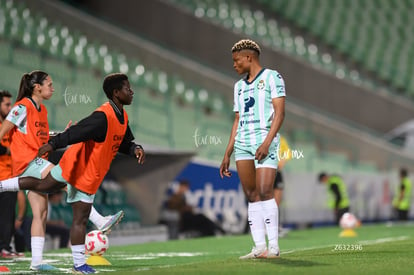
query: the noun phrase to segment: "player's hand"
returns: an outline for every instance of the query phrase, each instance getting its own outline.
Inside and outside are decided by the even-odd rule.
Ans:
[[[49,154],[49,152],[53,151],[53,148],[51,144],[47,143],[45,144],[39,148],[37,157],[41,157],[45,155]]]
[[[135,155],[137,159],[139,164],[143,164],[145,161],[145,151],[141,148],[136,148],[135,151]]]
[[[69,120],[69,121],[66,126],[64,130],[65,131],[70,127],[72,126],[72,120]]]
[[[268,146],[264,144],[263,144],[261,145],[260,145],[256,151],[255,155],[255,159],[259,161],[260,161],[267,157],[267,156],[269,152],[269,146]]]
[[[77,121],[76,121],[73,123],[71,119],[66,126],[64,130],[65,131],[73,125],[76,125],[77,123]]]
[[[15,230],[16,230],[20,229],[23,222],[23,220],[16,219],[15,222]]]
[[[232,174],[231,173],[229,170],[230,160],[227,156],[225,156],[221,164],[220,169],[220,176],[223,180],[224,176],[229,177],[231,177]]]

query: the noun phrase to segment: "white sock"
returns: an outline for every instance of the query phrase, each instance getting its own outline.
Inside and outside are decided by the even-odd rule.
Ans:
[[[31,242],[32,262],[32,266],[35,266],[41,264],[43,259],[43,251],[45,239],[45,237],[34,236],[32,237],[31,238]]]
[[[263,214],[263,218],[265,225],[267,233],[268,238],[269,246],[274,246],[278,247],[278,208],[274,198],[265,201],[261,201],[261,203]]]
[[[89,219],[96,227],[97,228],[101,228],[106,221],[102,215],[92,206],[91,209],[90,216],[89,214]]]
[[[259,202],[248,203],[248,220],[252,237],[256,247],[262,247],[266,246],[266,237],[265,239],[266,234],[263,216],[262,215],[262,208],[260,200]]]
[[[85,244],[80,244],[82,245],[73,245],[71,246],[72,254],[74,262],[74,266],[77,267],[78,267],[86,263],[85,256]]]
[[[18,177],[13,177],[15,178],[12,178],[0,181],[0,192],[15,191],[19,191]]]

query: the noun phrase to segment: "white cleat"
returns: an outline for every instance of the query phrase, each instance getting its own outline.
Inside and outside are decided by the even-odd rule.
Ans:
[[[279,258],[280,256],[280,251],[278,247],[274,246],[269,246],[268,252],[267,254],[267,258]]]
[[[101,231],[105,234],[109,234],[111,232],[111,228],[115,225],[117,225],[122,219],[124,215],[124,210],[123,212],[122,210],[113,215],[105,217],[107,220],[105,224],[100,228],[98,229]]]
[[[266,258],[267,256],[267,250],[266,246],[265,246],[261,248],[253,247],[251,252],[243,256],[239,257],[239,259],[251,259],[262,258]]]

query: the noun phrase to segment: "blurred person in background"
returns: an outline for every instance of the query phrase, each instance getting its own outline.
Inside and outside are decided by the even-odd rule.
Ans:
[[[17,217],[15,223],[15,230],[14,239],[16,251],[20,252],[31,251],[31,228],[32,224],[33,216],[32,210],[25,191],[17,191],[17,202],[16,207]]]
[[[48,209],[48,213],[46,225],[46,234],[50,235],[50,236],[59,238],[59,248],[65,248],[69,247],[70,232],[70,228],[66,225],[64,221],[60,219],[54,219],[52,216],[52,209],[53,205],[59,205],[62,201],[63,195],[63,191],[59,191],[55,193],[49,194]]]
[[[0,254],[1,258],[11,258],[23,256],[23,254],[12,250],[10,245],[12,237],[14,233],[15,216],[16,212],[14,211],[17,199],[17,192],[10,192],[6,193],[0,193]],[[0,148],[0,180],[9,179],[12,175],[12,162],[10,150],[10,137],[7,132],[1,139]],[[12,104],[11,99],[12,95],[7,91],[1,89],[0,94],[0,125],[3,123],[11,109]]]
[[[399,177],[400,179],[400,183],[397,187],[394,198],[392,204],[396,213],[397,219],[403,221],[404,221],[408,220],[408,215],[410,207],[412,184],[412,183],[408,176],[408,172],[407,169],[403,168],[400,171]]]
[[[273,187],[274,195],[279,211],[279,237],[283,237],[287,234],[288,230],[282,227],[281,210],[281,204],[283,196],[283,192],[285,185],[284,177],[283,176],[282,171],[287,161],[291,160],[291,154],[289,146],[285,137],[281,135],[280,138],[280,147],[278,153],[278,168],[276,171],[276,175]]]
[[[329,197],[328,206],[333,209],[336,224],[339,225],[340,219],[344,213],[349,212],[350,208],[347,189],[345,184],[340,176],[336,175],[329,175],[325,172],[321,172],[318,177],[320,183],[327,184]]]
[[[181,180],[177,189],[175,193],[171,195],[166,204],[167,209],[177,211],[179,214],[179,231],[182,232],[191,231],[195,231],[201,236],[215,236],[217,231],[225,235],[225,231],[221,227],[201,213],[195,213],[193,206],[188,204],[186,198],[186,194],[190,189],[190,183],[185,180]]]

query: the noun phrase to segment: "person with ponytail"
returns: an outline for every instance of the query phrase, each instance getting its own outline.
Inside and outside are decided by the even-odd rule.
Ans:
[[[39,178],[45,177],[53,166],[53,165],[44,158],[37,158],[38,148],[49,141],[49,126],[47,118],[47,110],[42,102],[51,98],[54,92],[52,79],[46,72],[40,71],[33,71],[30,73],[26,73],[22,76],[16,102],[6,118],[0,128],[0,138],[9,132],[11,141],[10,148],[12,159],[12,176],[29,175]],[[55,269],[53,266],[42,263],[48,203],[48,198],[47,194],[29,191],[27,196],[32,209],[33,215],[31,230],[31,242],[32,260],[30,269],[35,270],[50,270]]]

